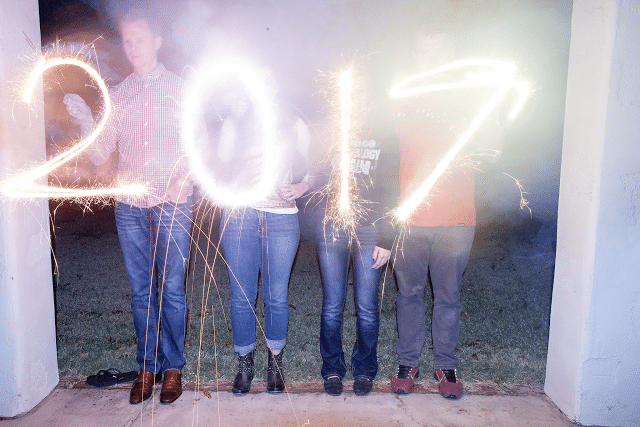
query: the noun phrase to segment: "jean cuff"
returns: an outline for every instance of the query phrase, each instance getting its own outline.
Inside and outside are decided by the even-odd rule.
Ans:
[[[269,349],[273,351],[277,351],[281,350],[285,347],[286,343],[286,339],[278,340],[272,340],[266,339],[266,345]]]
[[[246,346],[239,346],[234,344],[234,351],[240,355],[240,356],[244,356],[251,352],[251,351],[255,350],[256,346],[255,342],[251,344]]]

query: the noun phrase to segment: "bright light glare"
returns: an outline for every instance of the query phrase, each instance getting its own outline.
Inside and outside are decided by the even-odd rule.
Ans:
[[[275,188],[278,183],[278,153],[275,146],[275,116],[269,90],[260,72],[241,62],[226,62],[222,64],[217,63],[199,68],[194,80],[189,86],[185,99],[183,115],[181,123],[183,134],[183,148],[189,159],[193,177],[200,185],[207,198],[222,206],[232,207],[251,206],[265,199]],[[259,183],[251,188],[242,191],[218,183],[211,172],[202,151],[206,146],[199,133],[198,117],[202,117],[203,94],[206,89],[229,82],[238,82],[243,85],[257,114],[264,155],[261,167]]]
[[[396,218],[404,223],[428,195],[437,180],[484,120],[503,99],[510,89],[515,88],[518,94],[518,99],[508,117],[513,120],[524,103],[528,94],[528,86],[526,82],[515,80],[515,65],[509,62],[481,59],[473,59],[454,62],[424,73],[409,78],[394,85],[390,92],[391,97],[401,98],[434,91],[440,91],[458,88],[496,86],[496,92],[482,108],[473,120],[468,128],[422,184],[396,211]],[[466,73],[465,80],[452,83],[435,84],[412,87],[410,85],[421,79],[458,68],[471,67],[488,67],[490,71]]]

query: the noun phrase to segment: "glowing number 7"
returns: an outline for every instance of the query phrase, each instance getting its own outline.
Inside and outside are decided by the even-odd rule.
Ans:
[[[104,114],[102,119],[89,136],[79,142],[72,147],[44,163],[32,169],[7,179],[0,186],[0,191],[9,197],[20,198],[48,197],[57,198],[77,198],[102,196],[114,194],[126,194],[139,195],[144,193],[144,187],[134,185],[115,188],[89,189],[73,189],[57,187],[52,187],[36,183],[58,167],[86,150],[102,131],[111,112],[111,104],[106,85],[95,69],[85,62],[76,58],[52,58],[41,60],[31,74],[24,92],[22,102],[29,103],[39,78],[44,72],[53,67],[65,65],[78,66],[87,72],[95,81],[100,89],[104,99]]]
[[[402,222],[406,221],[427,196],[436,181],[467,142],[481,123],[500,102],[511,88],[516,88],[520,95],[508,118],[513,119],[523,105],[528,93],[528,86],[524,81],[514,81],[515,69],[514,64],[509,62],[479,59],[455,62],[415,76],[397,83],[391,90],[391,96],[396,98],[405,97],[428,92],[467,87],[497,86],[496,93],[483,107],[471,123],[467,130],[438,164],[422,185],[396,210],[396,218]],[[482,73],[467,73],[466,80],[454,83],[438,84],[415,87],[404,89],[409,84],[425,77],[458,68],[470,66],[487,67],[494,71]]]
[[[204,67],[195,79],[190,85],[185,98],[181,126],[183,134],[183,148],[189,159],[191,171],[207,197],[211,200],[224,206],[231,207],[250,206],[266,198],[276,186],[278,177],[277,159],[279,154],[275,147],[275,118],[265,86],[257,73],[244,64],[228,62],[223,65],[215,65]],[[257,114],[259,126],[262,131],[261,135],[264,146],[264,155],[259,182],[249,190],[242,191],[219,184],[210,173],[210,168],[205,161],[201,151],[205,148],[198,130],[199,122],[196,118],[202,116],[201,109],[203,92],[208,87],[228,81],[239,82],[243,85]]]

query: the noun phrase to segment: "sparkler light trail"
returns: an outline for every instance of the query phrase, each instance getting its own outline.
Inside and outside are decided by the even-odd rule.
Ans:
[[[353,138],[358,131],[358,123],[357,110],[353,107],[358,99],[354,90],[354,70],[351,68],[331,76],[332,86],[334,90],[331,95],[331,101],[337,113],[334,118],[335,122],[335,135],[336,147],[330,151],[337,154],[331,161],[332,170],[329,179],[329,183],[326,187],[325,194],[329,201],[325,212],[324,223],[331,223],[336,230],[348,230],[350,235],[354,235],[358,220],[364,213],[364,209],[356,188],[355,181],[352,147]]]
[[[102,119],[89,135],[70,148],[46,162],[27,171],[7,179],[0,184],[0,192],[9,197],[16,198],[88,198],[119,194],[142,195],[145,191],[145,187],[141,185],[131,185],[114,188],[80,189],[52,187],[38,183],[59,166],[76,157],[86,150],[104,129],[112,108],[106,84],[97,71],[88,63],[76,57],[54,57],[52,58],[42,58],[29,76],[21,101],[25,103],[29,103],[41,75],[46,71],[54,67],[68,65],[80,67],[90,75],[99,87],[104,100],[104,114]]]
[[[395,98],[401,98],[434,91],[441,91],[451,89],[493,86],[497,87],[496,91],[489,101],[484,105],[466,130],[425,181],[396,211],[396,218],[402,222],[406,221],[427,196],[437,180],[484,120],[504,98],[511,89],[515,88],[518,93],[518,99],[508,117],[513,120],[523,105],[528,94],[528,86],[526,82],[515,79],[515,65],[509,62],[483,59],[470,59],[451,63],[401,81],[392,87],[390,95]],[[421,79],[463,67],[482,67],[491,70],[486,72],[467,72],[464,80],[451,83],[435,84],[411,87],[412,84]]]
[[[350,115],[351,101],[351,79],[352,73],[350,68],[341,74],[340,79],[341,105],[341,135],[340,158],[340,179],[339,212],[343,215],[347,214],[350,208],[350,187],[349,183],[350,179],[351,159],[349,152],[351,113]]]
[[[275,114],[272,107],[272,102],[267,85],[259,72],[247,65],[239,62],[230,61],[222,65],[216,64],[202,67],[194,80],[189,87],[185,99],[183,115],[181,123],[183,134],[183,148],[189,160],[193,177],[200,185],[206,197],[221,206],[234,207],[251,206],[263,200],[271,193],[278,183],[278,151],[275,146]],[[232,82],[238,82],[242,84],[257,115],[264,154],[261,167],[259,182],[251,188],[242,191],[221,184],[212,176],[202,154],[203,142],[198,134],[198,120],[193,118],[201,117],[201,110],[203,94],[210,87]]]

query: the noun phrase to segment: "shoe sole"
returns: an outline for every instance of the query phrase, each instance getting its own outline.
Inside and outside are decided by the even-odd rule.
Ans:
[[[327,395],[332,396],[339,396],[343,393],[343,389],[342,389],[338,392],[329,392],[326,388],[324,389]]]
[[[457,396],[453,395],[445,396],[441,394],[441,396],[445,398],[445,399],[452,400],[457,400],[461,398],[463,396]]]
[[[391,386],[390,385],[390,389],[396,394],[401,395],[408,395],[412,393],[414,389],[414,387],[413,387],[409,390],[408,391],[401,388],[395,389]],[[418,377],[417,374],[414,378],[414,379]]]
[[[285,384],[283,384],[281,389],[275,386],[276,385],[267,386],[267,392],[271,394],[280,394],[284,392],[285,390]]]
[[[267,392],[268,392],[271,394],[279,394],[284,392],[285,390],[285,384],[283,384],[281,389],[273,385],[269,386],[268,384],[267,388]]]
[[[445,395],[441,393],[440,394],[441,396],[446,399],[453,400],[457,400],[461,398],[462,396],[462,394],[457,396],[453,394]]]
[[[161,400],[160,399],[160,404],[164,405],[168,405],[173,403],[174,402],[178,400],[182,393],[179,395],[174,399],[170,401],[164,402]]]
[[[129,403],[132,405],[139,405],[150,399],[153,395],[153,392],[150,396],[144,399],[139,402],[131,402],[131,400],[129,400]]]

